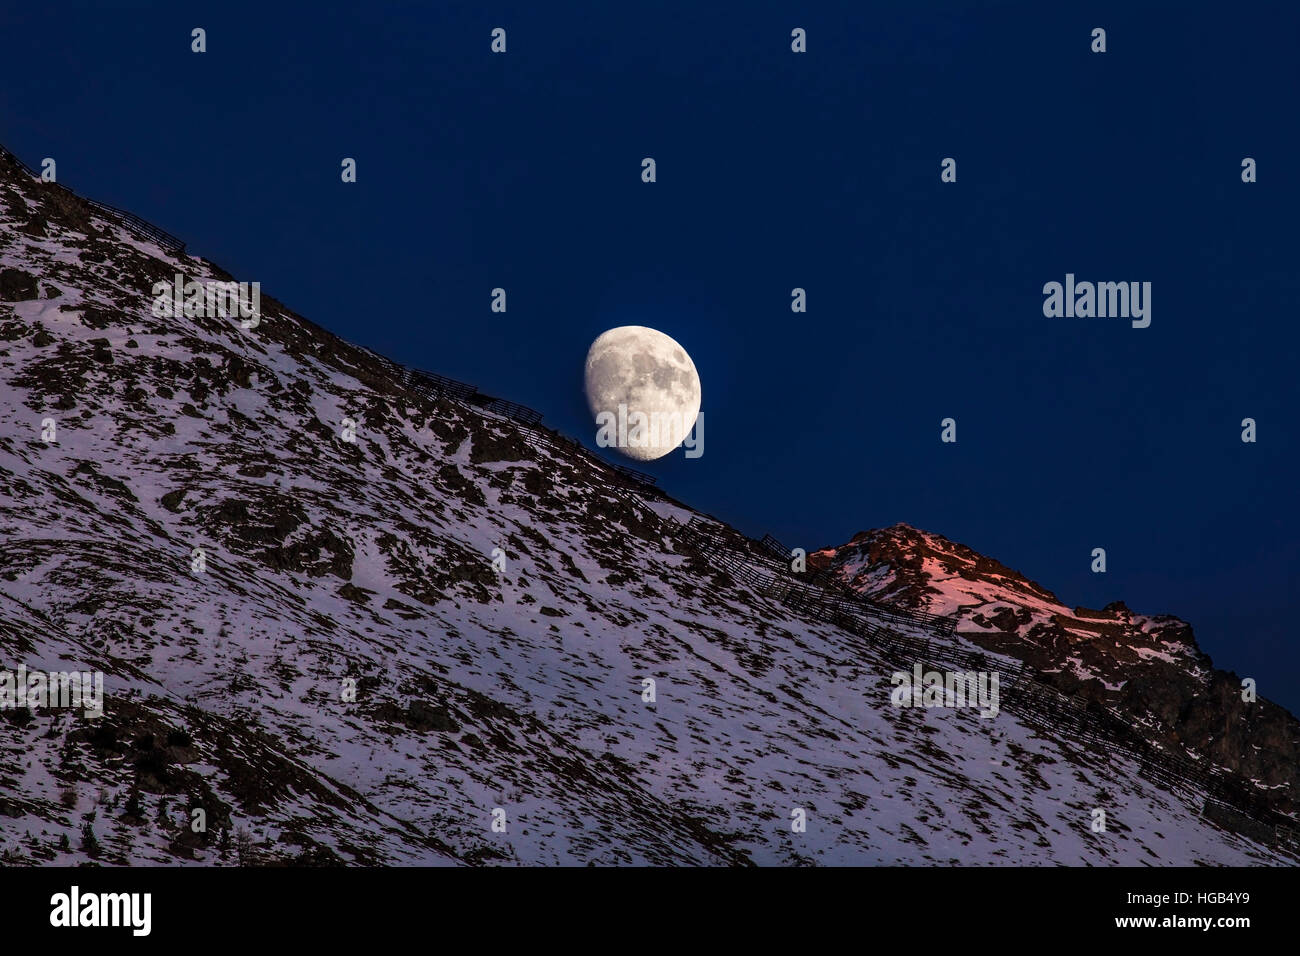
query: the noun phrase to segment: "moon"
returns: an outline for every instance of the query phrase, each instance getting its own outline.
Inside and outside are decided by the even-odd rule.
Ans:
[[[654,460],[668,454],[681,443],[695,423],[701,405],[701,384],[695,365],[683,347],[670,336],[651,328],[639,326],[622,326],[605,331],[590,345],[585,364],[585,393],[589,408],[600,426],[602,413],[619,420],[621,405],[625,410],[622,418],[633,427],[618,427],[618,433],[628,438],[613,445],[626,456],[641,461]],[[648,426],[637,433],[637,413],[641,413]]]

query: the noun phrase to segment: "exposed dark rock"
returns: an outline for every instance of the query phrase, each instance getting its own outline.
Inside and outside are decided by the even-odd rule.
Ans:
[[[6,267],[0,270],[0,301],[14,302],[32,300],[37,298],[37,281],[35,276],[19,269]]]

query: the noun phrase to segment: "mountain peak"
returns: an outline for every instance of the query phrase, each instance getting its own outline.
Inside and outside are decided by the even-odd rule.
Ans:
[[[1236,676],[1214,669],[1210,658],[1198,647],[1191,625],[1173,616],[1135,613],[1123,600],[1112,601],[1100,610],[1068,606],[1047,588],[997,560],[940,535],[902,523],[856,534],[844,545],[823,549],[809,556],[809,566],[830,571],[851,588],[872,599],[930,613],[958,617],[957,633],[985,648],[1016,657],[1061,688],[1125,710],[1149,726],[1166,745],[1189,748],[1262,781],[1299,783],[1300,742],[1294,718],[1281,707],[1245,705]],[[1239,746],[1245,725],[1286,744],[1271,753]]]
[[[1021,597],[1060,607],[1060,602],[1052,593],[1019,572],[939,534],[900,522],[887,527],[856,533],[845,545],[823,549],[810,555],[809,562],[814,567],[835,569],[841,578],[864,594],[914,609],[942,615],[958,614],[965,608],[986,604],[1005,591],[1013,591]]]

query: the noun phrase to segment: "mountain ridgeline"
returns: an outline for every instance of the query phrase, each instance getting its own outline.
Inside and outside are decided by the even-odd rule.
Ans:
[[[1181,620],[1067,607],[1034,582],[942,537],[895,525],[811,555],[802,574],[772,542],[755,542],[545,427],[535,412],[343,342],[262,292],[256,323],[221,314],[155,314],[156,283],[236,281],[161,230],[40,179],[0,152],[0,673],[102,674],[102,710],[0,700],[0,859],[9,864],[766,865],[843,864],[1294,864],[1297,721],[1274,704],[1242,701],[1240,681],[1213,668]],[[896,675],[918,668],[999,675],[1002,700],[994,717],[973,708],[897,706]]]

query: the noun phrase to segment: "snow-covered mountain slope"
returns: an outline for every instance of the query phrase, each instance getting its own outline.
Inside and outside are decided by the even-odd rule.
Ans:
[[[1198,647],[1190,625],[1174,616],[1136,614],[1120,601],[1099,610],[1066,606],[1054,594],[1014,570],[938,535],[901,525],[858,534],[845,545],[816,552],[808,558],[813,567],[830,570],[853,589],[875,599],[931,613],[958,616],[958,634],[977,645],[1016,657],[1062,689],[1116,708],[1133,717],[1153,740],[1175,750],[1186,750],[1258,784],[1274,807],[1294,813],[1300,788],[1300,725],[1286,710],[1266,700],[1244,701],[1241,677],[1214,668],[1209,657]]]
[[[797,614],[690,551],[668,532],[693,513],[666,498],[617,492],[608,469],[472,404],[430,399],[396,382],[392,369],[263,296],[261,324],[245,330],[235,318],[156,318],[151,312],[153,282],[227,277],[209,262],[172,255],[106,221],[62,188],[36,182],[0,155],[0,667],[104,672],[104,716],[42,709],[0,711],[0,848],[7,863],[284,861],[400,864],[517,863],[841,864],[904,863],[1223,864],[1295,862],[1287,852],[1211,822],[1194,793],[1161,790],[1132,761],[1005,711],[985,720],[975,710],[894,708],[890,675],[913,665],[856,633]],[[1097,808],[1106,811],[1106,832],[1092,832]],[[205,813],[206,832],[191,827],[195,809]]]

